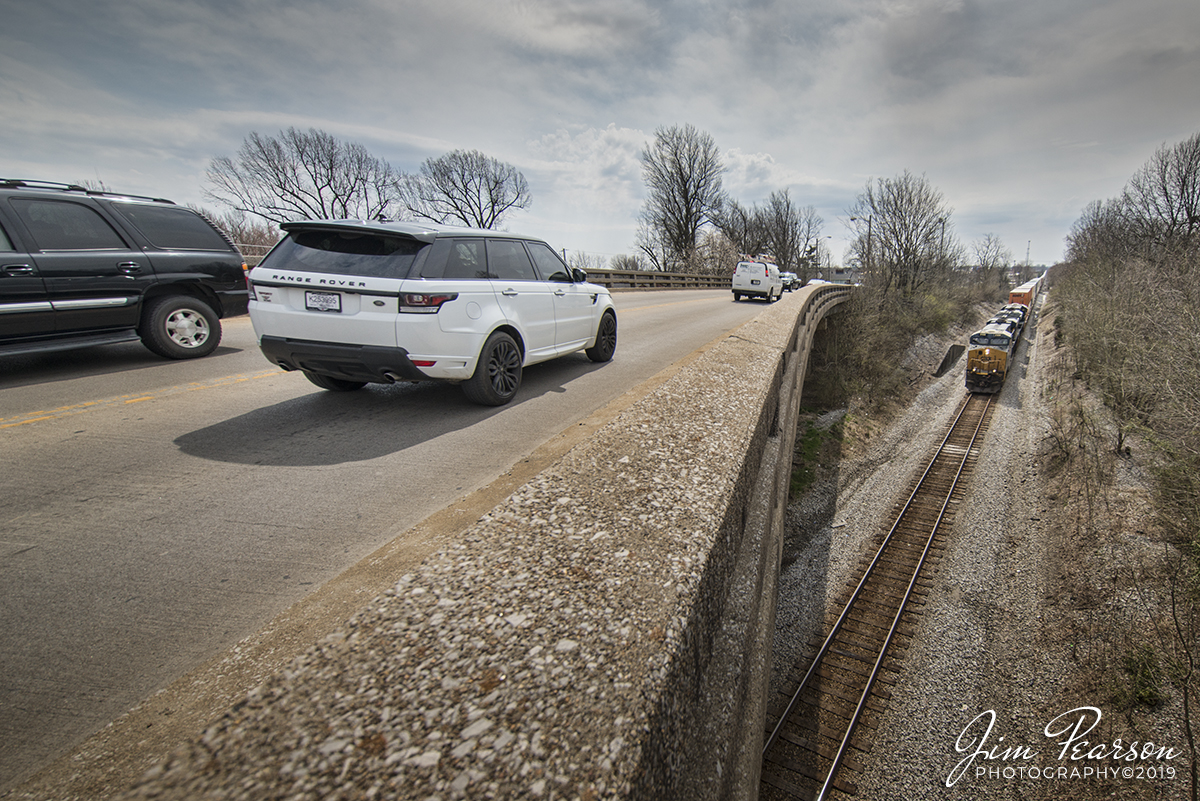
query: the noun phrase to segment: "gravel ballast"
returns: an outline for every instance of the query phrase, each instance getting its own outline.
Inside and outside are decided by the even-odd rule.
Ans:
[[[1145,552],[1146,542],[1129,542],[1105,552],[1108,566],[1089,563],[1098,547],[1081,554],[1062,534],[1069,511],[1050,484],[1046,453],[1054,403],[1047,381],[1056,349],[1050,325],[1033,326],[1017,353],[1014,370],[1000,393],[983,448],[935,575],[934,588],[919,614],[916,635],[903,658],[903,672],[871,739],[871,752],[857,756],[865,771],[854,776],[861,797],[881,801],[919,801],[926,799],[1188,798],[1186,738],[1173,710],[1155,716],[1135,715],[1113,707],[1111,694],[1079,678],[1107,667],[1078,659],[1064,608],[1078,606],[1079,599],[1063,597],[1062,572],[1089,564],[1100,582],[1120,569],[1131,553]],[[807,641],[824,637],[822,616],[854,572],[894,503],[937,444],[964,392],[962,360],[944,376],[931,382],[864,454],[844,460],[836,474],[790,510],[810,528],[782,576],[772,687],[785,691],[787,670],[807,658]],[[1060,757],[1064,735],[1049,738],[1045,731],[1054,719],[1092,722],[1087,707],[1099,709],[1104,721],[1090,733],[1084,755],[1100,744],[1108,759]],[[1175,748],[1175,759],[1119,760],[1134,742]],[[985,749],[996,759],[973,755],[992,713],[995,721]],[[1009,748],[1037,754],[1030,759],[1003,758]],[[1165,768],[1174,768],[1175,778],[1159,778]],[[1137,470],[1119,463],[1118,472]],[[1140,525],[1126,520],[1115,527]]]

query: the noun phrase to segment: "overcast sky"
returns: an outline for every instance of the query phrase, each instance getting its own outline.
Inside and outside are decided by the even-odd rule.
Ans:
[[[1200,132],[1200,0],[846,0],[677,0],[0,0],[0,176],[74,182],[100,180],[110,189],[217,207],[201,195],[211,158],[234,155],[248,133],[314,127],[365,146],[403,171],[453,149],[475,149],[516,166],[528,179],[534,203],[506,219],[505,228],[547,238],[554,247],[605,256],[631,252],[644,194],[639,153],[659,127],[689,123],[713,136],[727,168],[723,183],[730,196],[748,206],[781,189],[822,216],[835,262],[841,261],[848,238],[846,211],[870,179],[924,174],[953,211],[950,230],[966,246],[990,233],[999,236],[1017,260],[1051,264],[1062,257],[1064,237],[1087,203],[1115,196],[1156,149]]]

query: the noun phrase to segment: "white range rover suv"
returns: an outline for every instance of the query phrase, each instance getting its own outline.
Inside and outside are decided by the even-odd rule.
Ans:
[[[523,367],[581,350],[594,362],[611,361],[616,348],[617,320],[609,289],[587,282],[584,272],[570,269],[546,242],[505,232],[399,222],[325,220],[284,223],[285,236],[249,274],[250,314],[264,356],[286,370],[300,370],[316,385],[327,390],[356,390],[368,383],[434,380],[460,382],[469,400],[494,407],[510,402],[519,388]]]

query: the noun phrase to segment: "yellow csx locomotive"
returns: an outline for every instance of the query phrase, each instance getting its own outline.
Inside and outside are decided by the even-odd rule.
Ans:
[[[1021,285],[1008,294],[1008,306],[1004,307],[967,341],[967,392],[1000,392],[1018,343],[1043,282],[1040,277]]]
[[[1009,303],[981,329],[970,336],[967,350],[966,387],[969,392],[992,393],[1000,391],[1043,280],[1039,277],[1020,286],[1010,292]]]
[[[993,323],[970,335],[967,351],[966,386],[969,392],[990,393],[998,392],[1002,386],[1017,342],[1011,327]]]

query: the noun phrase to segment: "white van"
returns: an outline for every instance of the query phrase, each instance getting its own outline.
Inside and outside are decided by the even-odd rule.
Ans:
[[[737,263],[732,280],[732,291],[735,302],[740,300],[743,296],[761,298],[771,302],[781,298],[783,291],[783,284],[779,269],[775,264],[761,261],[745,261]]]

